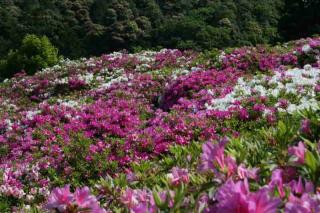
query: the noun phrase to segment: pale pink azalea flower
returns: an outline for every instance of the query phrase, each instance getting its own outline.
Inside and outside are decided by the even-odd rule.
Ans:
[[[288,153],[296,157],[296,162],[302,164],[304,163],[305,159],[306,148],[303,142],[299,142],[298,146],[294,146],[289,148],[288,151]]]

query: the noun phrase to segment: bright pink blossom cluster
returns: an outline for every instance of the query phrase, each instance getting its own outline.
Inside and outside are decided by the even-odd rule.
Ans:
[[[87,211],[94,213],[105,213],[108,212],[104,209],[100,207],[99,202],[98,202],[96,197],[90,194],[90,191],[88,187],[83,187],[85,188],[78,189],[73,193],[70,192],[69,184],[64,187],[62,188],[57,188],[53,189],[50,195],[49,195],[47,203],[45,207],[46,208],[50,210],[55,210],[62,213],[63,212],[89,212]]]

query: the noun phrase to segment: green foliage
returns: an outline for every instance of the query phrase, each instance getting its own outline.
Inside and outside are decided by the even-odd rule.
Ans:
[[[305,120],[303,121],[308,121],[309,125],[308,126],[309,130],[310,128],[309,132],[305,133],[301,133],[301,136],[306,139],[310,141],[319,141],[320,139],[320,134],[319,136],[320,128],[320,114],[319,110],[315,111],[310,109],[309,110],[305,110],[301,112],[300,111],[300,116]]]
[[[20,204],[18,200],[12,197],[0,196],[0,212],[4,212],[3,213],[7,212],[11,212],[11,207],[14,205],[18,206]]]
[[[99,172],[104,171],[111,170],[117,168],[117,165],[110,161],[106,161],[109,152],[106,151],[102,153],[98,153],[94,155],[89,152],[90,145],[95,142],[85,137],[80,134],[76,134],[70,144],[64,146],[63,150],[67,158],[67,162],[72,170],[72,174],[70,178],[75,185],[78,186],[82,183],[89,184],[91,180],[93,180],[99,177]],[[88,160],[89,155],[92,159]],[[96,165],[93,168],[92,165]]]
[[[284,0],[283,2],[285,3],[284,12],[279,24],[279,30],[284,38],[288,40],[291,40],[312,35],[319,34],[320,30],[320,16],[319,12],[320,6],[320,1],[316,0]]]
[[[194,60],[192,65],[195,66],[200,65],[198,64],[205,65],[210,68],[213,67],[219,68],[221,67],[221,63],[219,57],[221,54],[223,52],[215,48],[212,48],[214,49],[204,51],[200,53],[198,57]]]
[[[295,38],[319,33],[319,1],[281,0],[219,0],[215,1],[199,0],[114,0],[107,1],[103,0],[68,0],[62,1],[58,0],[44,1],[1,1],[0,6],[0,58],[6,56],[10,49],[17,49],[20,42],[26,34],[46,35],[59,50],[62,55],[73,58],[92,55],[97,55],[116,50],[126,49],[133,51],[158,47],[189,49],[202,49],[223,48],[232,46],[253,45],[263,43],[273,43],[282,39]]]
[[[20,48],[16,50],[11,50],[7,56],[6,60],[0,62],[0,76],[3,78],[7,78],[12,76],[16,73],[22,71],[20,70],[25,70],[27,74],[33,74],[40,69],[48,67],[53,65],[57,63],[59,59],[58,54],[58,50],[54,47],[46,36],[39,37],[35,35],[27,35],[23,40]]]

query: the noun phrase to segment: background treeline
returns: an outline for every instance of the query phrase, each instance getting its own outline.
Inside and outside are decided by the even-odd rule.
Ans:
[[[252,45],[259,43],[271,43],[313,35],[320,32],[320,0],[311,0],[0,0],[0,58],[6,57],[10,49],[19,49],[22,40],[26,34],[46,35],[55,47],[59,48],[59,53],[66,57],[73,58],[92,55],[97,55],[115,50],[126,49],[133,51],[142,49],[162,47],[187,49],[191,48],[200,50],[233,46]]]

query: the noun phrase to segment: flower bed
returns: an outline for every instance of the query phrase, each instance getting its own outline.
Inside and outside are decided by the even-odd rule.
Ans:
[[[245,47],[207,55],[188,51],[184,52],[177,50],[147,51],[135,54],[115,53],[99,57],[74,61],[66,60],[55,66],[28,77],[22,73],[0,84],[0,200],[0,212],[6,211],[111,212],[189,212],[298,212],[320,212],[319,186],[320,154],[318,146],[320,122],[319,102],[320,96],[320,38],[306,39],[275,47]]]

